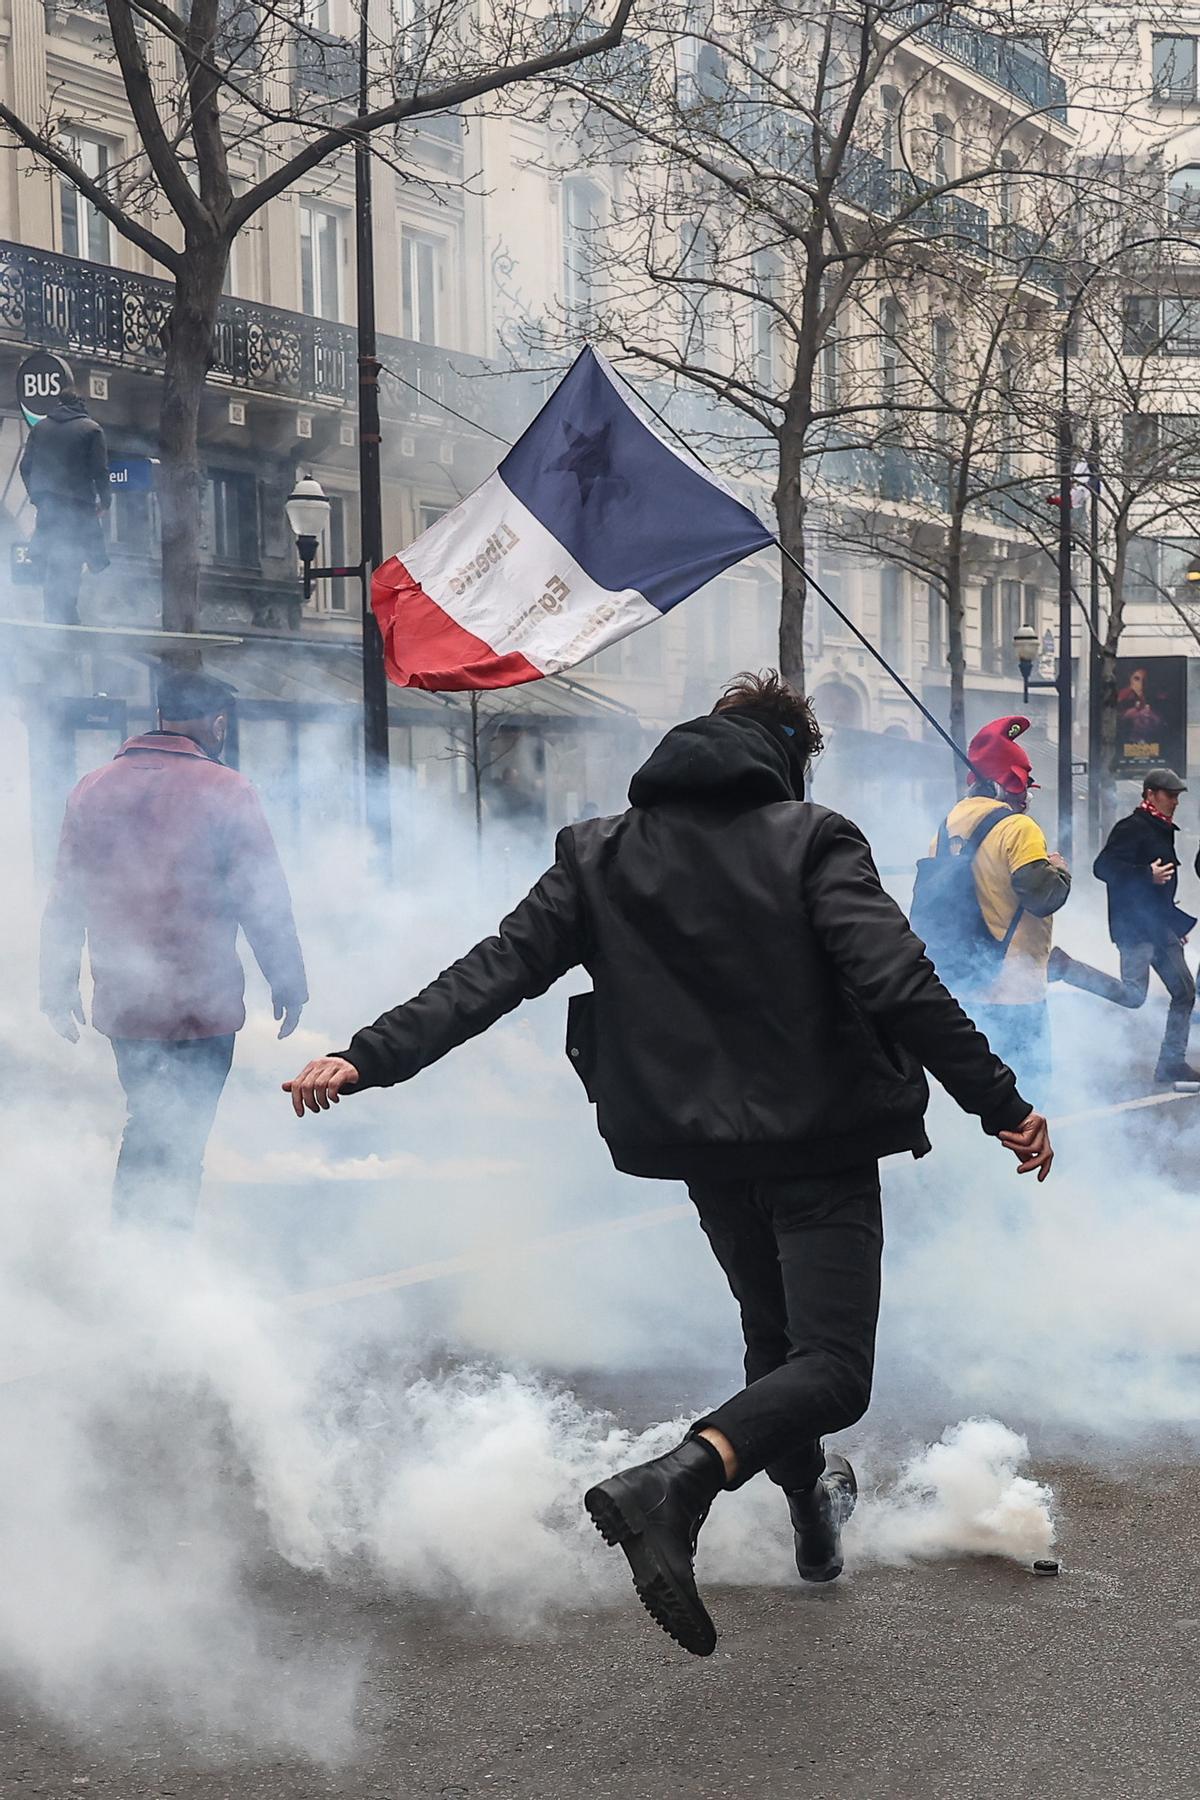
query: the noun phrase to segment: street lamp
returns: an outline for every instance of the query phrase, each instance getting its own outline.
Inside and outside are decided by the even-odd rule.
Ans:
[[[331,516],[331,502],[317,479],[311,476],[301,476],[286,501],[286,514],[297,545],[303,572],[303,594],[306,601],[311,598],[314,580],[336,572],[323,570],[314,572],[313,566],[321,537]],[[335,573],[358,573],[354,570]]]
[[[1013,642],[1023,683],[1024,700],[1027,704],[1031,688],[1060,689],[1061,675],[1061,663],[1058,674],[1051,676],[1034,675],[1033,671],[1035,664],[1043,649],[1043,644],[1035,627],[1027,622],[1019,626],[1013,635]],[[1045,644],[1048,652],[1052,641],[1048,632]]]
[[[356,565],[315,566],[319,542],[331,515],[332,503],[317,479],[310,475],[298,477],[284,507],[302,566],[302,590],[305,601],[311,598],[317,580],[358,578],[361,590],[363,661],[365,817],[375,845],[376,858],[381,874],[390,871],[391,845],[387,697],[380,636],[370,605],[371,576],[375,564],[367,553]]]

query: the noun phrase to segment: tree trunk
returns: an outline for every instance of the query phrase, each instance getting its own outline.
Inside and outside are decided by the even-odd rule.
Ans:
[[[198,629],[202,477],[199,458],[200,412],[207,374],[212,362],[216,317],[228,256],[228,245],[221,236],[198,240],[189,239],[184,264],[176,280],[173,302],[164,333],[165,349],[164,384],[160,412],[160,463],[158,486],[162,536],[161,619],[164,631],[192,633]],[[198,652],[182,659],[198,661]]]
[[[779,476],[774,499],[780,543],[795,561],[782,557],[779,645],[780,673],[799,692],[804,693],[806,679],[804,633],[808,586],[806,575],[805,519],[806,511],[802,483],[802,435],[785,422],[779,441]]]
[[[965,684],[966,666],[964,632],[965,613],[963,583],[963,520],[960,512],[952,515],[947,544],[945,594],[947,611],[948,657],[950,680],[948,729],[955,742],[965,750],[967,743],[965,711]],[[958,756],[953,759],[957,790],[960,796],[965,794],[967,771]]]

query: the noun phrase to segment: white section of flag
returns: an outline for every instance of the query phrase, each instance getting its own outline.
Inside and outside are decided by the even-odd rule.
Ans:
[[[636,590],[612,591],[597,584],[509,489],[497,472],[453,511],[431,526],[399,559],[426,595],[464,630],[486,643],[498,656],[519,653],[548,675],[580,663],[640,627],[661,620],[661,613]]]

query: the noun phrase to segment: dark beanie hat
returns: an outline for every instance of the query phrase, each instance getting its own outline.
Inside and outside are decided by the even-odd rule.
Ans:
[[[164,718],[187,720],[210,718],[228,708],[236,691],[231,685],[201,671],[165,669],[159,673],[157,684],[158,709]]]

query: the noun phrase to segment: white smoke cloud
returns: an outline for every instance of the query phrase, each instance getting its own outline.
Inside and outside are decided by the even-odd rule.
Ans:
[[[889,1490],[860,1507],[846,1533],[849,1558],[895,1563],[957,1555],[1001,1556],[1028,1563],[1048,1558],[1055,1542],[1054,1495],[1048,1486],[1020,1473],[1030,1460],[1027,1439],[992,1418],[974,1418],[947,1429],[940,1442],[920,1451],[905,1464]]]
[[[335,1760],[348,1752],[357,1668],[353,1655],[306,1650],[277,1624],[254,1576],[272,1556],[333,1582],[366,1574],[387,1590],[425,1595],[518,1635],[557,1629],[572,1607],[630,1603],[625,1563],[600,1543],[578,1503],[594,1476],[670,1445],[697,1412],[739,1384],[736,1312],[698,1230],[687,1218],[581,1238],[570,1233],[684,1201],[682,1190],[614,1175],[561,1047],[563,999],[552,994],[406,1089],[348,1100],[333,1113],[297,1123],[277,1085],[310,1055],[343,1045],[354,1028],[417,987],[494,924],[538,870],[540,852],[480,871],[472,841],[424,829],[421,874],[378,891],[339,842],[291,872],[314,998],[299,1033],[278,1045],[259,978],[214,1134],[196,1244],[185,1257],[104,1229],[121,1105],[108,1046],[92,1034],[68,1048],[39,1021],[32,976],[38,895],[17,885],[0,957],[0,1020],[25,1057],[4,1140],[0,1208],[0,1560],[13,1575],[0,1616],[0,1672],[62,1716],[133,1728],[147,1699],[188,1729]],[[1028,1460],[1084,1431],[1112,1434],[1191,1421],[1200,1235],[1185,1188],[1153,1175],[1166,1135],[1189,1130],[1185,1107],[1072,1128],[1049,1185],[1017,1184],[1009,1158],[939,1102],[932,1159],[887,1168],[889,1245],[880,1351],[882,1407],[844,1446],[861,1465],[862,1499],[848,1537],[850,1580],[878,1561],[990,1553],[1029,1561],[1053,1542],[1053,1503]],[[700,1540],[701,1582],[796,1582],[785,1505],[763,1479],[718,1502]],[[1162,1017],[1116,1014],[1082,996],[1054,997],[1058,1019],[1087,1020],[1065,1088],[1071,1108],[1107,1098]],[[289,1310],[286,1294],[445,1261],[458,1271],[385,1296]],[[632,1426],[584,1399],[645,1368],[667,1372]],[[0,849],[14,868],[28,863],[17,781],[0,822]],[[1100,933],[1082,901],[1063,933]]]

